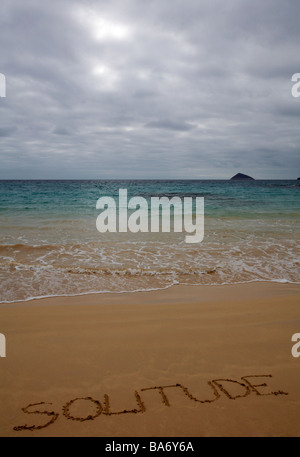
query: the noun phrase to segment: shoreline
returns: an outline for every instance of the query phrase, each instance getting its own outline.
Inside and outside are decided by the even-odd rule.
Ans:
[[[6,358],[0,358],[0,401],[1,407],[0,436],[103,436],[107,437],[154,436],[160,437],[217,436],[299,436],[300,394],[298,383],[299,360],[291,355],[292,335],[300,331],[300,311],[299,307],[300,285],[258,282],[247,284],[205,287],[177,286],[158,291],[123,294],[99,294],[58,298],[54,297],[1,307],[1,333],[6,335],[7,349]]]
[[[49,295],[33,297],[24,300],[8,301],[0,302],[0,309],[9,306],[24,306],[33,304],[37,301],[43,302],[44,301],[62,299],[62,300],[80,297],[99,297],[103,296],[106,297],[115,296],[113,297],[140,294],[149,294],[163,292],[175,288],[213,288],[234,287],[263,284],[268,285],[283,285],[300,286],[300,282],[281,281],[273,280],[264,280],[257,279],[248,281],[233,283],[211,284],[172,284],[165,287],[141,290],[125,291],[107,291],[87,292],[64,295]]]

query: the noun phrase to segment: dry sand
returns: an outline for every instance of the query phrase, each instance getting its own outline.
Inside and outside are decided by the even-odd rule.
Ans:
[[[292,356],[292,335],[300,331],[300,286],[287,284],[253,283],[254,284],[219,286],[176,286],[164,291],[127,294],[104,294],[42,299],[24,303],[1,305],[0,310],[0,332],[6,335],[7,358],[0,358],[0,436],[129,436],[176,437],[199,436],[300,436],[300,392],[299,379],[300,359]]]

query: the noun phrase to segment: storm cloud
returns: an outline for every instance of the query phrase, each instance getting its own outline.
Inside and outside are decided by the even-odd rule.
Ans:
[[[125,0],[81,1],[53,0],[49,3],[36,0],[2,0],[0,8],[0,72],[6,76],[6,98],[0,98],[0,127],[1,179],[136,178],[228,178],[240,171],[258,178],[297,178],[300,174],[300,98],[292,98],[292,74],[299,72],[300,3],[292,0],[228,0],[148,0]]]

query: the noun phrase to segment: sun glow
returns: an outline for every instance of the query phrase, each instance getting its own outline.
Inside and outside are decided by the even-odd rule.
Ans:
[[[115,90],[119,79],[117,72],[112,68],[106,65],[96,63],[98,64],[93,65],[92,70],[92,75],[97,78],[98,82],[96,86],[99,90],[110,91]]]
[[[77,19],[83,26],[89,30],[95,40],[100,41],[110,41],[108,40],[121,41],[127,39],[131,34],[130,28],[126,25],[104,17],[100,15],[93,10],[84,8],[76,9],[75,15]]]

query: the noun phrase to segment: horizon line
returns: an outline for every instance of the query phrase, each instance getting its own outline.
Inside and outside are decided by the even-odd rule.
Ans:
[[[206,180],[227,181],[262,181],[274,180],[291,181],[296,181],[300,178],[269,178],[235,179],[233,180],[231,176],[231,178],[0,178],[0,181],[202,181]]]

